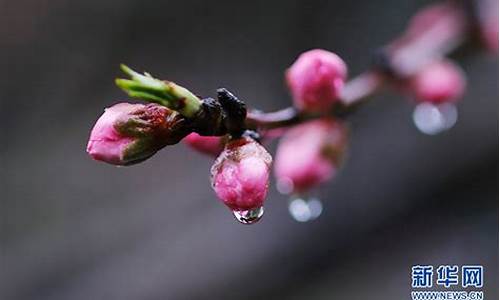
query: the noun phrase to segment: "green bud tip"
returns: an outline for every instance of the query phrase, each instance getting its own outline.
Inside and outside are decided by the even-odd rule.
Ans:
[[[199,110],[201,106],[201,100],[187,89],[172,82],[164,81],[152,77],[149,73],[145,72],[144,75],[133,70],[124,64],[120,64],[120,69],[132,79],[125,79],[117,78],[115,81],[116,85],[124,91],[131,97],[141,99],[146,101],[160,104],[178,112],[184,116],[189,118],[194,116]]]

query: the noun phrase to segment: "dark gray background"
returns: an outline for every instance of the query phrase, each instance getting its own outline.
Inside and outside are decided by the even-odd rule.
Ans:
[[[333,50],[346,60],[353,75],[368,67],[371,51],[402,31],[409,17],[427,1],[338,1],[125,1],[1,0],[0,7],[1,190],[1,299],[85,299],[409,299],[411,266],[417,264],[484,264],[486,300],[498,298],[498,60],[484,53],[461,62],[469,77],[469,90],[459,106],[459,122],[453,130],[433,138],[416,131],[411,120],[412,103],[391,93],[376,96],[351,119],[350,157],[338,178],[318,192],[326,207],[320,219],[303,225],[288,217],[286,198],[271,190],[264,219],[256,226],[237,225],[227,209],[216,200],[207,180],[211,161],[181,145],[166,149],[139,166],[118,168],[93,161],[84,153],[89,131],[104,107],[127,98],[112,84],[120,62],[182,84],[205,96],[213,96],[215,88],[223,86],[233,90],[250,105],[269,111],[287,106],[290,100],[283,83],[283,72],[302,51],[316,47]]]

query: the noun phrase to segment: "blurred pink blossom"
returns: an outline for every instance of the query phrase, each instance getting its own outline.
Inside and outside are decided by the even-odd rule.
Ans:
[[[303,192],[320,184],[332,178],[335,174],[340,162],[346,146],[346,131],[340,124],[332,119],[328,118],[309,122],[297,126],[289,130],[283,137],[279,143],[275,159],[275,174],[277,178],[278,184],[283,183],[292,185],[290,192]]]
[[[454,102],[464,95],[466,84],[465,74],[460,67],[451,61],[447,60],[443,60],[427,65],[412,78],[409,85],[410,91],[419,102],[430,102],[435,103]]]

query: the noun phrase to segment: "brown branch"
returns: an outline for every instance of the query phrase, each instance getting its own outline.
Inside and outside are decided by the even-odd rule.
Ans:
[[[471,26],[469,15],[464,12],[466,8],[463,3],[447,2],[445,8],[444,14],[439,18],[423,25],[419,32],[406,32],[400,37],[383,47],[379,53],[380,57],[371,68],[347,82],[340,95],[338,103],[331,111],[323,114],[312,114],[300,112],[293,108],[288,108],[274,112],[266,113],[256,110],[248,112],[246,122],[247,128],[257,130],[267,130],[296,125],[308,120],[326,115],[343,116],[352,112],[369,97],[375,94],[384,86],[394,86],[400,84],[418,72],[422,67],[435,60],[445,57],[464,45],[469,36]]]

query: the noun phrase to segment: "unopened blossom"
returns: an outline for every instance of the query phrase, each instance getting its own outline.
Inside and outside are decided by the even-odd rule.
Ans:
[[[445,31],[454,30],[459,26],[461,26],[460,21],[456,16],[457,12],[454,6],[447,2],[440,2],[431,4],[419,10],[410,20],[405,34],[413,37],[421,34],[427,31],[434,26],[438,22],[443,22],[440,28],[445,34]]]
[[[482,38],[488,50],[495,54],[498,54],[499,50],[499,27],[498,18],[496,19],[490,20],[490,22],[484,22],[484,23],[481,29],[482,33]]]
[[[347,73],[347,69],[346,65],[342,59],[334,53],[320,49],[314,49],[301,54],[291,67],[286,71],[286,80],[294,101],[295,106],[299,109],[305,111],[315,111],[328,110],[338,100],[339,92],[343,88]]]
[[[499,0],[478,0],[477,4],[479,8],[478,10],[479,28],[482,40],[489,51],[498,56],[499,42]]]
[[[418,102],[424,102],[439,103],[450,102],[454,102],[463,96],[465,90],[466,84],[465,74],[459,66],[452,62],[447,60],[437,61],[424,67],[415,75],[410,79],[409,86],[410,91]]]
[[[217,136],[202,136],[197,133],[193,132],[183,139],[183,142],[188,145],[192,148],[202,153],[214,156],[218,156],[224,148],[224,142],[225,138]]]
[[[270,169],[272,158],[270,154],[266,151],[264,147],[250,137],[241,137],[227,143],[224,150],[217,159],[211,169],[212,181],[212,185],[217,195],[223,202],[227,206],[234,211],[244,211],[262,207],[268,191]]]
[[[112,164],[117,165],[128,165],[140,162],[148,158],[165,146],[179,142],[187,133],[183,126],[184,118],[177,113],[163,106],[155,104],[150,104],[146,105],[142,104],[118,103],[106,109],[102,116],[98,119],[91,132],[87,147],[87,151],[92,158]]]
[[[289,130],[282,138],[279,143],[275,159],[274,169],[278,184],[283,189],[282,192],[291,193],[300,193],[308,190],[332,178],[335,174],[341,161],[346,145],[346,131],[342,125],[332,119],[328,118],[308,122],[297,126]]]

